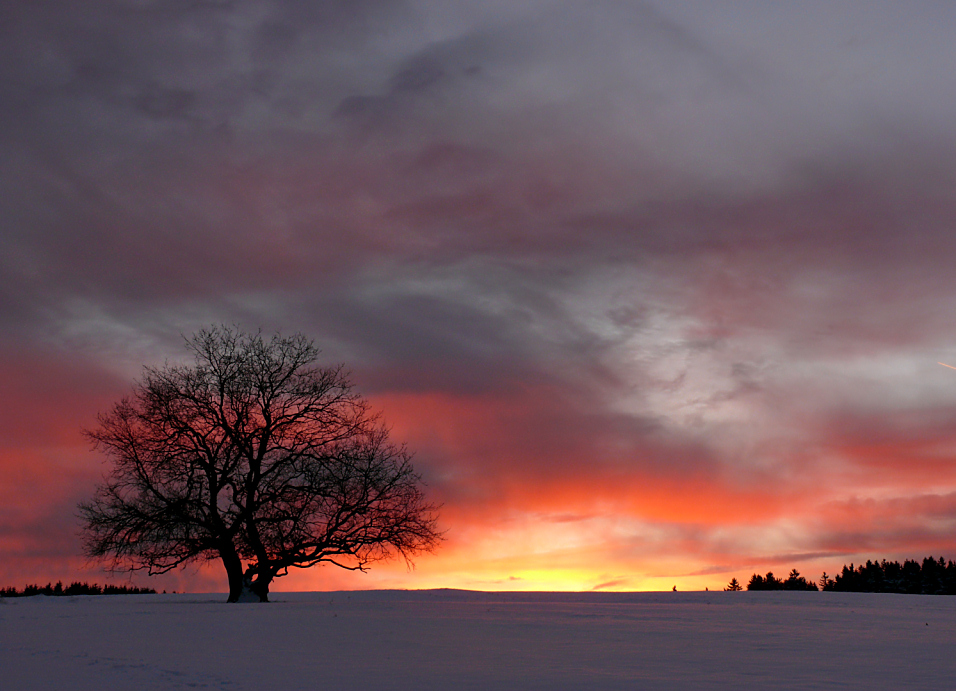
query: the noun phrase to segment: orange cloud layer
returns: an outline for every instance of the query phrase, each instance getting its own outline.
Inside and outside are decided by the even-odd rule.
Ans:
[[[621,430],[584,407],[569,406],[560,389],[526,385],[512,391],[454,395],[436,392],[375,394],[373,404],[384,412],[395,439],[409,442],[432,493],[441,503],[446,541],[435,554],[420,556],[413,571],[400,562],[376,564],[368,574],[351,574],[329,567],[291,574],[278,588],[458,587],[500,589],[641,589],[718,587],[732,576],[798,567],[810,577],[854,559],[920,555],[956,546],[956,475],[945,457],[952,440],[931,429],[924,439],[911,430],[886,429],[882,437],[864,443],[856,433],[829,426],[813,444],[832,460],[808,464],[805,451],[775,459],[786,472],[760,471],[741,478],[721,455],[698,440],[681,442],[655,427]],[[4,400],[11,419],[37,420],[39,427],[24,431],[15,424],[0,448],[0,551],[5,555],[0,577],[9,582],[102,576],[97,565],[84,562],[76,532],[75,503],[88,497],[103,468],[77,429],[111,398],[110,386],[92,386],[68,366],[20,357],[10,367],[20,410]],[[216,562],[156,580],[164,588],[219,589],[220,567]],[[46,372],[38,391],[30,392],[30,377],[13,374],[28,368]]]

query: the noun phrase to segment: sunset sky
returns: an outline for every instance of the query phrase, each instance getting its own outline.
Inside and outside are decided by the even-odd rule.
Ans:
[[[956,370],[956,355],[956,3],[941,1],[489,0],[17,0],[0,4],[0,585],[106,577],[82,557],[76,503],[88,499],[107,467],[81,434],[139,378],[142,367],[184,358],[183,336],[216,322],[308,335],[321,346],[326,363],[346,363],[356,384],[410,449],[440,513],[446,542],[409,571],[402,562],[377,565],[366,575],[325,567],[292,574],[273,589],[417,588],[654,590],[720,588],[732,577],[798,568],[809,579],[867,558],[956,557]],[[164,589],[225,590],[224,571],[216,564],[138,583]]]

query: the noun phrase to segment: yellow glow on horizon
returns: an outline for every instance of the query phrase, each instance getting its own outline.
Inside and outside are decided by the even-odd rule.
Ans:
[[[335,583],[319,583],[300,580],[275,585],[275,590],[339,590],[396,589],[425,590],[446,588],[490,592],[665,592],[676,588],[678,592],[721,590],[734,576],[744,585],[751,574],[750,570],[742,569],[734,573],[702,576],[662,576],[637,574],[616,578],[587,571],[547,570],[530,569],[518,571],[508,575],[497,573],[475,573],[461,572],[407,580],[386,577],[371,582],[359,579]]]
[[[596,578],[594,573],[583,570],[553,569],[529,569],[516,572],[500,582],[500,590],[541,591],[556,592],[560,591],[577,592],[602,589],[602,579]],[[606,590],[639,590],[639,579],[633,578],[611,580]]]
[[[324,568],[313,573],[306,572],[276,585],[275,590],[329,590],[408,589],[412,590],[451,589],[492,592],[667,592],[676,587],[679,592],[720,590],[734,577],[745,584],[752,571],[763,573],[769,568],[739,569],[725,573],[693,574],[691,569],[700,568],[700,563],[669,562],[664,570],[657,568],[650,572],[645,564],[634,564],[630,571],[625,564],[613,564],[611,569],[564,566],[551,566],[529,563],[453,563],[437,561],[430,564],[421,562],[420,567],[410,572],[400,565],[382,565],[364,574],[342,573]]]

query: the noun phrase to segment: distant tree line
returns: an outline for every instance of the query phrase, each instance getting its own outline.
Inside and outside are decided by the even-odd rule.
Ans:
[[[947,595],[956,595],[956,562],[930,556],[921,561],[907,560],[903,562],[883,560],[879,562],[869,561],[858,566],[844,565],[841,572],[831,578],[825,571],[817,583],[809,582],[794,568],[787,579],[776,578],[771,571],[764,576],[753,574],[746,587],[747,590],[818,590],[842,592],[858,592]],[[737,591],[744,589],[734,577],[724,590]]]
[[[918,594],[939,594],[956,595],[956,562],[926,557],[922,561],[906,560],[901,564],[895,561],[867,562],[854,568],[853,563],[848,567],[844,565],[842,572],[826,585],[823,589],[847,592],[876,592]]]
[[[156,594],[156,590],[149,588],[143,588],[121,585],[112,585],[108,584],[104,586],[82,582],[73,582],[69,586],[65,586],[59,581],[55,584],[48,583],[44,586],[34,584],[26,585],[21,591],[13,587],[0,588],[0,597],[25,597],[38,595],[59,596],[88,595]]]

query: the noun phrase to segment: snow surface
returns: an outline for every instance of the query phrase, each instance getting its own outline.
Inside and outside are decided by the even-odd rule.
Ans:
[[[37,689],[323,689],[738,689],[742,688],[945,689],[956,687],[956,597],[829,593],[493,593],[440,590],[273,594],[274,603],[226,605],[222,595],[87,596],[0,599],[0,687],[6,691]]]

